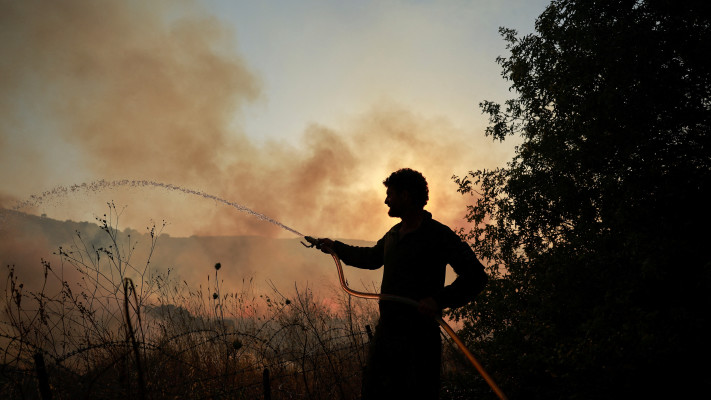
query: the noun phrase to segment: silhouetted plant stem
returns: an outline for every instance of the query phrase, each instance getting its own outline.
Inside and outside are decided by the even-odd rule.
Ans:
[[[145,384],[139,348],[131,322],[129,310],[129,295],[128,291],[129,287],[133,293],[136,304],[137,300],[135,292],[135,288],[131,279],[126,277],[124,280],[124,308],[126,321],[127,335],[127,340],[130,340],[134,353],[138,377],[139,395],[139,399],[145,399]],[[139,311],[137,308],[136,311],[137,316],[139,315]],[[140,323],[140,315],[139,318],[139,325]]]

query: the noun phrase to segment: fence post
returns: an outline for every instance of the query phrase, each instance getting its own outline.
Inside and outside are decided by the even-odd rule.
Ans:
[[[38,388],[40,393],[41,399],[46,400],[52,400],[52,393],[51,393],[48,379],[48,375],[43,355],[41,352],[36,352],[33,357],[35,362],[35,368],[38,380]]]
[[[268,368],[265,368],[263,372],[263,382],[264,400],[271,400],[270,378],[270,373]]]

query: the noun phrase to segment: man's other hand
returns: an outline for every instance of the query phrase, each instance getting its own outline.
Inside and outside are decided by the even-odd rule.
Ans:
[[[433,318],[437,318],[441,316],[441,311],[435,299],[431,297],[428,297],[423,299],[419,302],[418,311],[422,314]]]

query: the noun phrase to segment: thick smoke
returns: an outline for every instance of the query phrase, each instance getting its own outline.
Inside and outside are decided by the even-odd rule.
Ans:
[[[54,187],[98,180],[134,179],[164,182],[199,190],[251,208],[308,235],[377,240],[395,221],[387,217],[382,180],[399,167],[410,167],[422,171],[430,183],[430,211],[445,224],[461,226],[467,200],[458,194],[450,176],[500,158],[470,145],[471,133],[445,120],[415,113],[393,102],[382,102],[351,116],[339,126],[326,126],[316,121],[305,127],[293,127],[301,133],[298,144],[252,140],[242,128],[244,106],[264,96],[259,76],[239,54],[233,31],[189,1],[0,1],[0,206],[9,208],[29,194],[40,193]],[[233,283],[245,277],[265,281],[279,278],[279,287],[324,280],[336,281],[329,257],[301,247],[297,242],[275,247],[272,242],[241,240],[180,242],[179,236],[249,235],[294,238],[292,234],[236,210],[195,196],[148,189],[118,189],[93,193],[79,193],[19,211],[38,214],[46,213],[56,219],[89,220],[106,211],[107,200],[126,207],[118,226],[143,232],[150,219],[169,221],[165,231],[175,239],[159,242],[155,262],[162,268],[175,267],[178,275],[194,284],[204,283],[216,260],[225,264],[223,276]],[[72,242],[73,231],[39,222],[26,226],[0,225],[0,262],[24,270],[24,277],[38,286],[41,274],[40,257],[58,261],[52,254],[63,243]],[[360,276],[351,271],[354,286],[368,284],[375,275]]]
[[[231,29],[190,2],[97,1],[27,2],[0,0],[0,25],[4,36],[0,48],[0,135],[2,146],[4,191],[15,193],[38,193],[59,184],[66,185],[99,179],[147,179],[197,189],[244,205],[307,234],[376,240],[394,221],[387,218],[381,181],[396,168],[409,167],[421,170],[430,181],[431,201],[428,208],[445,223],[461,226],[465,203],[450,180],[452,174],[461,174],[488,155],[467,145],[467,132],[439,119],[419,115],[390,102],[378,104],[336,127],[321,126],[316,120],[308,127],[294,127],[303,132],[299,145],[277,142],[255,143],[241,128],[243,106],[262,96],[258,71],[252,71],[240,55]],[[76,218],[73,212],[100,213],[111,198],[132,208],[123,225],[141,227],[147,218],[166,219],[171,223],[166,230],[172,235],[262,235],[290,237],[274,226],[204,200],[169,194],[148,193],[148,189],[90,194],[60,200],[62,209],[55,217]]]

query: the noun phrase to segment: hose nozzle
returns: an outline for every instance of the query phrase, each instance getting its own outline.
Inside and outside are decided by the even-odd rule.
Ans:
[[[320,244],[318,239],[308,236],[304,236],[304,238],[308,243],[308,244],[301,241],[302,245],[308,248],[312,248],[315,247],[320,250]]]

